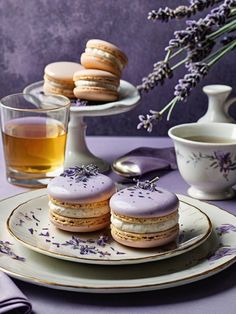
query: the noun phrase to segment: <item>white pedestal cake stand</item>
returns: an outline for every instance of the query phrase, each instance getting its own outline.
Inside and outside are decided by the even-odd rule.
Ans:
[[[140,95],[135,87],[127,81],[121,80],[119,95],[119,99],[116,101],[97,105],[79,106],[72,105],[70,109],[70,120],[68,126],[68,132],[66,149],[65,160],[65,168],[77,165],[77,166],[91,164],[91,163],[96,164],[101,172],[105,172],[109,169],[110,165],[105,161],[92,154],[88,148],[86,142],[86,130],[87,126],[83,118],[87,117],[106,116],[118,114],[126,112],[134,108],[138,103],[140,99]],[[36,82],[26,87],[23,92],[28,94],[30,93],[39,98],[43,90],[43,81]]]

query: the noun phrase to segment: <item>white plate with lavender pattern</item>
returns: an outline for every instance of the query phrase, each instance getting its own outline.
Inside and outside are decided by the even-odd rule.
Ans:
[[[179,213],[179,219],[180,231],[178,240],[160,248],[148,249],[134,249],[123,246],[114,241],[111,236],[109,228],[98,232],[80,234],[67,232],[59,230],[51,223],[49,219],[48,198],[47,194],[30,199],[23,203],[18,205],[12,212],[7,223],[9,231],[14,237],[24,245],[33,250],[46,255],[75,262],[98,264],[106,264],[113,265],[143,263],[172,257],[186,252],[198,246],[208,238],[212,229],[211,223],[207,215],[197,208],[193,206],[180,202]]]
[[[10,234],[7,229],[6,223],[10,210],[25,202],[43,195],[45,191],[37,190],[15,196],[0,202],[0,269],[11,276],[18,279],[35,284],[52,288],[66,290],[81,292],[98,293],[120,293],[155,290],[178,286],[197,281],[213,275],[225,269],[236,261],[236,217],[229,213],[213,205],[184,196],[179,196],[181,202],[191,207],[195,206],[208,215],[212,223],[213,228],[211,234],[207,240],[193,250],[172,258],[148,263],[148,267],[143,267],[143,264],[129,265],[119,265],[113,266],[76,263],[53,258],[33,251],[25,247]]]

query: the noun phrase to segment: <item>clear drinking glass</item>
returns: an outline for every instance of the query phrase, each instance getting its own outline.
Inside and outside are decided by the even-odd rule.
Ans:
[[[0,102],[1,112],[1,125],[4,153],[6,168],[6,175],[9,182],[13,184],[30,187],[38,187],[47,185],[50,179],[60,173],[63,169],[67,131],[70,102],[68,98],[58,95],[46,95],[40,94],[36,96],[29,94],[14,94],[2,98]]]

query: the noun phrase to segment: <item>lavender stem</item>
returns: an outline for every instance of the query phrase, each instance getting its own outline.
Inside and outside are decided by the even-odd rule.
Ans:
[[[178,55],[185,50],[185,47],[178,49],[176,52],[171,55],[169,59],[171,59]]]
[[[234,20],[233,20],[221,27],[217,30],[209,35],[206,36],[206,40],[207,39],[215,40],[216,39],[225,33],[235,30],[236,26],[236,21]],[[179,49],[169,57],[169,60],[172,59],[178,55],[186,49],[187,48],[183,47]],[[236,10],[235,8],[235,12],[236,14]]]
[[[222,47],[213,53],[209,55],[209,56],[204,59],[204,61],[208,63],[209,62],[219,55],[220,54],[227,49],[227,47],[233,43],[231,41],[230,43]]]
[[[229,44],[223,48],[226,48],[221,50],[223,51],[217,55],[216,58],[215,58],[208,63],[209,66],[212,66],[213,65],[219,60],[227,53],[232,50],[236,47],[236,40],[235,40]]]
[[[186,58],[182,60],[176,64],[172,67],[170,68],[173,70],[174,70],[183,64],[189,59],[187,58]]]
[[[168,50],[164,60],[164,62],[168,62],[170,58],[171,54],[171,50]]]
[[[179,97],[175,97],[173,102],[168,112],[167,119],[168,122],[170,119],[171,114],[175,106],[179,99],[177,98]]]
[[[205,37],[208,39],[210,39],[214,40],[226,32],[232,31],[236,26],[236,21],[234,20],[230,22],[221,27],[217,30],[211,34]]]
[[[177,96],[173,98],[163,109],[159,112],[161,116],[169,107],[171,107],[173,103],[176,103],[179,99],[179,97]]]

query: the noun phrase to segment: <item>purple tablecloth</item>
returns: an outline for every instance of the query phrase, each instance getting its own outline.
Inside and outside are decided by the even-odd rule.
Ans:
[[[127,294],[89,294],[55,290],[25,283],[17,280],[14,280],[17,285],[32,303],[34,312],[42,314],[61,313],[82,313],[84,314],[91,313],[114,314],[112,313],[141,314],[157,313],[164,314],[181,314],[185,313],[198,314],[232,314],[236,312],[236,263],[226,270],[210,278],[191,284],[175,288],[157,291]],[[94,154],[110,162],[117,157],[137,147],[143,146],[158,147],[165,147],[170,145],[170,140],[166,138],[136,137],[90,137],[88,140],[88,145]],[[186,194],[187,186],[180,176],[177,170],[169,172],[163,171],[159,183],[160,186],[181,194]],[[20,193],[26,189],[13,186],[7,183],[4,177],[0,175],[0,198],[2,199]],[[234,200],[211,202],[235,214],[236,214],[236,199],[232,199]],[[3,169],[3,160],[1,155],[0,160],[1,169]],[[118,176],[111,174],[112,179],[118,180]]]

